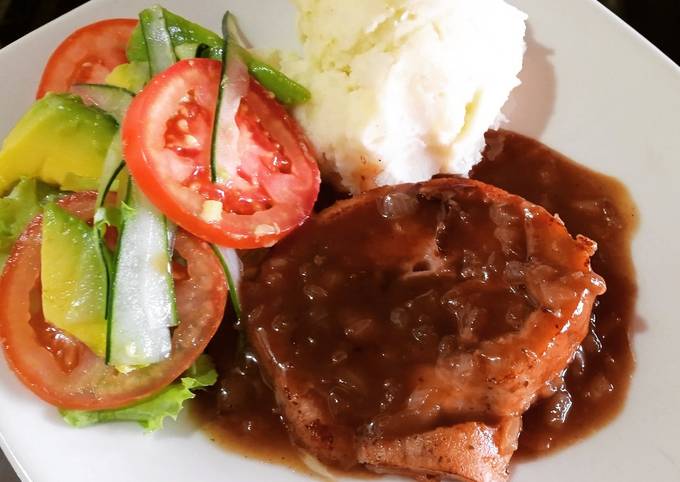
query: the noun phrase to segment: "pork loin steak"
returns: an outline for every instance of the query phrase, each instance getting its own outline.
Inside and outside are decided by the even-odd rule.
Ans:
[[[241,286],[249,340],[275,394],[293,441],[326,463],[344,468],[362,464],[376,471],[480,481],[506,481],[508,462],[517,445],[521,416],[544,386],[560,374],[587,333],[594,298],[605,291],[604,281],[589,268],[596,246],[584,237],[571,238],[561,221],[542,208],[490,185],[451,176],[423,183],[385,187],[339,203],[319,214],[273,249]]]

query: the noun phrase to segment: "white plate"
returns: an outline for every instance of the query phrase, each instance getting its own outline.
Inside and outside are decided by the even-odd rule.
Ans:
[[[634,335],[637,366],[624,412],[602,431],[562,452],[515,468],[512,480],[529,482],[548,481],[680,481],[680,359],[678,352],[680,325],[676,303],[680,297],[680,233],[678,209],[680,194],[680,69],[647,42],[592,0],[516,0],[512,1],[530,15],[529,49],[523,75],[524,84],[506,106],[511,128],[538,138],[579,162],[621,179],[629,188],[641,211],[641,225],[633,245],[640,289],[637,310],[647,329]],[[109,425],[80,430],[66,427],[54,410],[29,393],[8,370],[3,360],[0,364],[0,443],[23,480],[42,481],[225,481],[305,480],[288,469],[241,458],[214,445],[185,419],[154,435],[143,435],[135,425]],[[0,138],[4,136],[31,103],[43,65],[55,45],[78,26],[110,16],[132,16],[152,2],[145,0],[94,0],[0,51],[0,83],[5,91],[0,102]],[[254,43],[262,47],[295,47],[294,10],[285,0],[231,0],[227,3],[208,0],[165,0],[163,5],[216,30],[225,6],[236,13]]]

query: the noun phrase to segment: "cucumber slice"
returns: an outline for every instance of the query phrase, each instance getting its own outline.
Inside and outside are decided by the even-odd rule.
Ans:
[[[106,291],[105,318],[109,323],[111,314],[112,296],[112,290],[115,267],[113,256],[106,243],[105,238],[107,225],[111,223],[110,218],[104,206],[106,198],[113,187],[116,180],[124,170],[125,164],[122,158],[122,146],[119,129],[114,136],[105,159],[102,174],[99,181],[98,194],[94,219],[94,227],[93,232],[96,239],[101,260],[105,268]],[[107,325],[106,338],[106,358],[108,357],[109,337],[109,329]]]
[[[109,332],[109,345],[108,362],[117,367],[138,367],[161,361],[170,355],[171,347],[170,327],[177,324],[173,279],[171,271],[168,229],[165,218],[146,198],[133,182],[129,181],[127,204],[133,211],[125,220],[120,236],[116,264]]]
[[[164,14],[162,7],[156,5],[142,11],[139,15],[141,27],[149,60],[150,74],[153,76],[158,74],[172,65],[177,61],[170,35],[168,31]]]
[[[104,80],[105,84],[123,88],[135,94],[139,93],[149,81],[149,67],[148,62],[131,62],[118,65],[108,74]]]
[[[222,25],[224,33],[224,42],[222,58],[222,67],[217,106],[212,135],[211,154],[211,178],[213,182],[227,183],[235,174],[227,166],[237,164],[234,162],[226,162],[238,158],[238,145],[239,131],[236,121],[236,115],[240,105],[241,99],[247,90],[249,81],[247,68],[240,56],[233,47],[228,33],[230,14],[227,10],[223,18]],[[222,159],[226,163],[220,163]]]
[[[236,250],[229,248],[225,248],[211,243],[211,248],[219,260],[227,278],[229,293],[237,319],[241,321],[241,306],[238,289],[240,285],[242,269],[242,264]]]
[[[180,60],[190,59],[196,57],[196,52],[199,45],[192,43],[184,43],[186,44],[181,44],[175,47],[174,50],[176,57]]]
[[[179,60],[182,60],[194,58],[209,58],[210,54],[210,48],[207,44],[199,43],[185,43],[177,46],[174,49],[176,55]]]
[[[121,125],[128,108],[134,97],[133,93],[123,88],[105,84],[76,84],[71,87],[71,92],[81,97],[86,105],[93,105],[103,110],[111,115]]]

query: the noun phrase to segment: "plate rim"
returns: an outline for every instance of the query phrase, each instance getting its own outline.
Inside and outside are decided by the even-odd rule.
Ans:
[[[615,24],[617,28],[636,40],[640,44],[645,47],[648,54],[667,68],[671,74],[680,80],[680,65],[676,64],[671,58],[610,10],[596,0],[580,0],[585,4],[589,4]],[[81,15],[88,16],[84,12],[93,6],[113,3],[117,0],[92,0],[78,7],[30,32],[0,49],[0,65],[5,54],[11,54],[15,49],[19,49],[25,40],[35,35],[53,28],[58,23],[68,21]],[[0,431],[0,447],[19,478],[23,482],[31,482],[32,479],[27,469],[21,462],[4,434]]]

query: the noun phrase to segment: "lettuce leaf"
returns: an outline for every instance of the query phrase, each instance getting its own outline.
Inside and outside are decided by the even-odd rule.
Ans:
[[[34,179],[22,179],[7,196],[0,198],[0,273],[3,268],[13,244],[29,223],[41,210],[42,205],[58,191],[51,187]]]
[[[217,380],[217,373],[209,356],[201,355],[180,380],[170,385],[154,396],[125,408],[109,410],[90,411],[72,410],[60,410],[61,415],[67,423],[75,427],[84,427],[100,423],[116,421],[137,421],[148,433],[162,428],[165,418],[169,417],[175,420],[182,409],[185,401],[195,397],[193,390],[201,389],[215,384]]]
[[[94,225],[101,231],[102,235],[105,233],[105,227],[112,226],[121,229],[123,224],[135,214],[135,209],[124,202],[121,202],[119,207],[114,206],[100,207],[95,211],[94,220]]]

